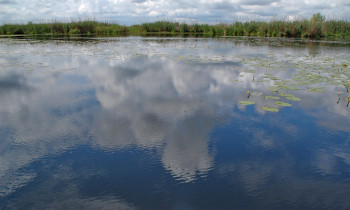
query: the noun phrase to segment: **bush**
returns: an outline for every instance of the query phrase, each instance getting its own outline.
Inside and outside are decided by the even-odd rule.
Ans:
[[[320,39],[321,38],[324,36],[322,32],[322,27],[325,20],[325,19],[326,18],[319,13],[315,13],[311,18],[309,22],[310,22],[309,31],[309,37],[312,38]]]
[[[69,33],[72,34],[81,34],[81,33],[80,29],[76,28],[74,28],[70,30]]]

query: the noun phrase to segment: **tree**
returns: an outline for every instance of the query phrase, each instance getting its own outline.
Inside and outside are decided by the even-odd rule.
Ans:
[[[315,13],[317,14],[313,14],[310,20],[311,23],[323,23],[325,21],[325,17],[322,15],[320,14],[322,13]]]
[[[314,38],[318,39],[322,37],[323,37],[322,28],[323,24],[325,21],[325,17],[320,14],[321,13],[315,13],[317,14],[313,14],[310,20],[309,32],[309,36],[312,38]]]

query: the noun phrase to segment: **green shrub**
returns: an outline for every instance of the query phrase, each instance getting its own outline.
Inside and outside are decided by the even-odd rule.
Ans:
[[[72,34],[81,34],[81,33],[80,29],[76,28],[74,28],[70,30],[69,33]]]

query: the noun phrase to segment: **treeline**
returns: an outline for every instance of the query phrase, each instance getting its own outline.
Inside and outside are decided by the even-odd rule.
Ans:
[[[88,20],[86,21],[75,21],[68,23],[62,23],[58,22],[52,23],[44,23],[40,24],[36,23],[20,24],[7,24],[0,26],[0,35],[18,35],[22,34],[35,35],[49,34],[56,35],[69,35],[80,34],[102,36],[137,35],[155,33],[178,34],[201,34],[211,36],[250,36],[273,37],[284,37],[305,38],[320,39],[324,38],[329,39],[350,39],[350,22],[343,20],[327,20],[319,13],[313,15],[310,19],[291,21],[276,20],[268,22],[261,21],[235,22],[231,24],[218,24],[214,25],[204,24],[190,24],[166,21],[160,21],[129,26],[124,26],[116,24],[106,23]]]

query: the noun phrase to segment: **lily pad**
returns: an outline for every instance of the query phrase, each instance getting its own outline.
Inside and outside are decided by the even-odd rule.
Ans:
[[[313,92],[327,92],[324,90],[316,88],[311,88],[313,89],[308,89],[308,91]]]
[[[256,103],[253,101],[239,101],[239,104],[244,105],[251,105]]]
[[[263,109],[263,110],[271,112],[277,112],[280,110],[278,108],[274,107],[265,106],[261,108]]]
[[[287,93],[280,92],[279,95],[285,97],[289,96],[293,96],[295,95],[289,94],[285,94]]]
[[[271,86],[273,87],[269,87],[269,90],[272,92],[278,92],[279,88],[277,87]]]
[[[277,88],[281,89],[288,90],[299,90],[299,88],[291,86],[280,86]]]
[[[255,73],[257,71],[253,70],[245,70],[242,72],[251,73]]]
[[[301,99],[297,97],[292,95],[288,95],[287,97],[286,95],[286,99],[294,101],[300,101]]]
[[[266,77],[266,76],[263,78],[267,78],[273,80],[280,80],[280,78],[272,76]]]
[[[280,106],[289,106],[287,107],[293,106],[291,104],[283,102],[276,102],[273,104]]]
[[[266,96],[263,98],[267,100],[268,99],[273,99],[277,100],[281,98],[277,96]]]

